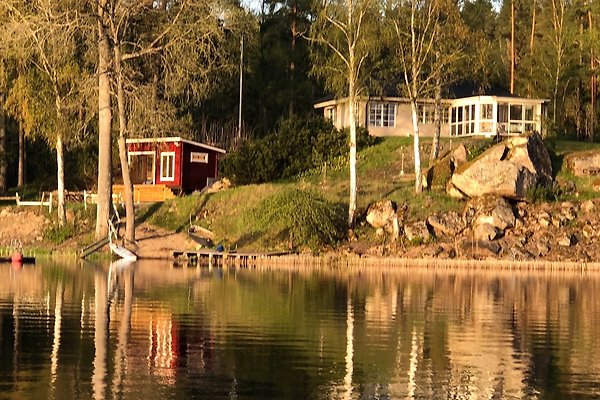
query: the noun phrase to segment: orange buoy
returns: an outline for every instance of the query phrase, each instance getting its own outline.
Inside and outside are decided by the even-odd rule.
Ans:
[[[18,251],[14,251],[12,255],[11,256],[11,262],[14,263],[22,263],[23,261],[23,257],[22,253]]]

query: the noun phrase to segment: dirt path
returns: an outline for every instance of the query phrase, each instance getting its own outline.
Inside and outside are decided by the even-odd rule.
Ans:
[[[195,243],[189,239],[186,233],[178,233],[170,231],[144,223],[136,226],[136,245],[131,248],[140,258],[166,258],[170,256],[171,251],[176,250],[186,250],[195,249]]]

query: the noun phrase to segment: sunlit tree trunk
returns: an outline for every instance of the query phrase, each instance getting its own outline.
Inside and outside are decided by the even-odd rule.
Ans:
[[[414,157],[415,179],[415,192],[418,193],[422,192],[423,188],[421,168],[420,152],[419,147],[419,139],[418,116],[418,108],[417,104],[416,99],[411,99],[411,110],[413,126],[413,133]]]
[[[514,0],[511,0],[511,35],[510,54],[511,61],[510,84],[510,94],[514,94],[515,70],[515,61],[516,63],[515,56],[515,11]]]
[[[108,222],[112,198],[112,139],[111,134],[112,118],[110,76],[111,53],[109,37],[106,25],[108,17],[106,11],[108,4],[108,0],[98,0],[98,52],[99,60],[98,67],[99,113],[98,128],[99,132],[98,147],[98,178],[97,209],[96,227],[95,236],[98,239],[108,236]]]
[[[441,127],[442,112],[441,95],[441,80],[439,74],[436,78],[435,99],[435,106],[434,119],[435,129],[433,138],[431,158],[432,161],[437,159],[439,156],[440,145]]]
[[[57,206],[58,220],[59,226],[63,226],[65,222],[65,190],[64,161],[64,157],[63,150],[64,150],[62,133],[57,133],[56,143],[57,175]]]
[[[133,186],[130,174],[126,141],[127,135],[127,125],[125,99],[125,95],[123,85],[123,74],[121,66],[121,54],[119,46],[114,45],[114,61],[117,89],[117,97],[119,124],[119,136],[118,141],[119,155],[122,173],[122,177],[124,186],[124,198],[126,213],[126,229],[125,236],[126,240],[132,243],[135,242],[135,215],[133,195]]]
[[[4,104],[4,95],[0,94],[0,194],[6,192],[7,188],[7,171],[6,148],[6,123],[5,114],[2,108]]]
[[[19,123],[18,134],[18,167],[17,186],[20,187],[24,186],[26,179],[25,175],[26,171],[25,172],[26,154],[26,141],[24,129],[21,122]]]

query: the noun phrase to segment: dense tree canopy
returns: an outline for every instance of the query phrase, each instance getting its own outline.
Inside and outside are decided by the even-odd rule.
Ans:
[[[262,137],[278,130],[282,120],[312,113],[312,105],[320,96],[378,95],[391,90],[419,97],[433,97],[449,88],[449,83],[468,83],[482,93],[491,88],[511,89],[515,95],[541,97],[549,100],[547,124],[549,134],[597,141],[600,137],[597,82],[600,60],[600,2],[592,0],[403,0],[384,2],[361,0],[263,0],[258,9],[250,10],[235,1],[195,0],[126,2],[117,0],[70,0],[61,2],[5,0],[0,7],[0,192],[17,183],[14,151],[20,131],[31,140],[42,139],[54,155],[60,183],[61,161],[74,167],[63,181],[67,188],[83,184],[75,177],[94,175],[114,166],[110,158],[90,173],[90,163],[114,145],[107,138],[118,134],[153,135],[178,134],[229,147],[237,130],[239,74],[243,75],[242,116],[247,137]],[[411,4],[419,17],[431,5],[436,5],[436,29],[421,35],[428,49],[414,71],[411,63],[402,64],[402,55],[409,57]],[[44,168],[45,176],[33,175],[31,179],[48,178],[50,169]],[[118,102],[119,84],[123,95],[122,103]],[[240,55],[240,39],[246,44]],[[72,149],[86,149],[73,155]]]

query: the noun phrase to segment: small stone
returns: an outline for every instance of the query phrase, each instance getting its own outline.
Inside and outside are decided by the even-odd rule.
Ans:
[[[560,237],[557,242],[560,246],[566,247],[570,247],[573,244],[574,240],[573,236],[569,234],[568,233],[567,235]]]
[[[7,206],[6,208],[2,209],[2,211],[0,211],[0,218],[2,218],[6,217],[10,215],[10,210]]]
[[[596,233],[596,231],[589,225],[585,225],[582,230],[582,232],[583,236],[587,239],[590,239],[594,237]]]
[[[385,232],[383,228],[377,228],[376,233],[377,236],[380,237],[384,236]]]
[[[543,227],[547,227],[549,226],[551,222],[551,218],[548,212],[543,212],[538,215],[538,224]]]
[[[581,204],[581,208],[584,212],[589,213],[595,211],[596,207],[593,201],[589,200],[587,200]]]

